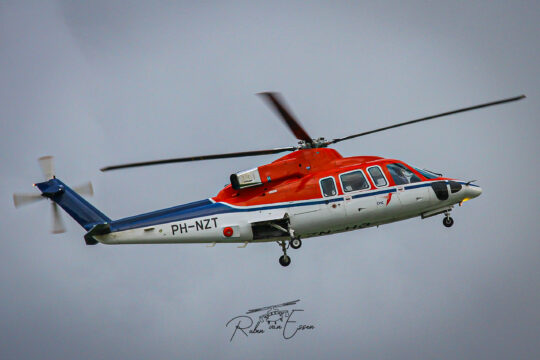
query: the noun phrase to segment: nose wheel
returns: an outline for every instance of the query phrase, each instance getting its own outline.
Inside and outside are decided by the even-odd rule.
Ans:
[[[450,214],[447,214],[443,220],[443,225],[448,228],[452,226],[453,226],[454,222],[453,218],[448,215]]]

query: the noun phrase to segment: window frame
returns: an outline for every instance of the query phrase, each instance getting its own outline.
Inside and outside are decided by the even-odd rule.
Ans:
[[[356,169],[349,171],[339,174],[339,179],[342,190],[344,194],[358,191],[364,191],[371,190],[371,185],[368,179],[365,175],[364,171],[361,169]],[[341,178],[342,176],[353,172],[360,172],[364,178],[368,186],[367,188],[359,189],[354,190],[346,191]]]
[[[386,164],[385,165],[386,169],[390,175],[390,176],[393,180],[394,186],[404,186],[418,183],[423,182],[422,178],[417,175],[409,166],[403,163],[399,162],[390,162]],[[409,182],[402,184],[396,184],[396,182],[392,174],[392,173],[388,167],[388,166],[392,165],[400,165],[397,167],[403,167],[403,168],[411,173],[419,179],[419,181],[411,182],[407,181]]]
[[[339,193],[336,181],[335,180],[334,176],[327,176],[320,179],[319,180],[319,185],[321,193],[323,198],[327,198],[337,196],[339,196]],[[327,179],[332,179],[336,194],[334,195],[325,195],[325,193],[322,187],[322,181]]]
[[[389,182],[381,166],[379,165],[374,165],[367,168],[366,167],[366,171],[370,177],[371,180],[373,184],[376,188],[382,188],[387,187],[389,186]],[[377,186],[376,182],[371,174],[369,170],[372,168],[379,168],[380,171],[383,177],[386,182],[386,184],[381,186]]]

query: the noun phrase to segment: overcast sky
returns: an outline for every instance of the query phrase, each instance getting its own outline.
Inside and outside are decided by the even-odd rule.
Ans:
[[[273,2],[0,1],[0,204],[0,358],[5,359],[119,359],[284,358],[341,359],[478,359],[539,358],[540,348],[539,178],[540,8],[539,2],[400,2]],[[529,97],[524,101],[432,121],[340,143],[336,148],[343,156],[374,155],[395,158],[463,180],[478,180],[485,193],[452,212],[456,224],[451,229],[443,228],[440,217],[412,220],[359,231],[305,240],[302,249],[291,251],[292,265],[283,269],[278,263],[280,249],[274,242],[238,248],[234,245],[85,246],[83,229],[65,215],[66,234],[50,235],[50,207],[45,201],[15,210],[11,193],[34,191],[30,185],[42,178],[36,158],[54,154],[57,176],[72,186],[91,179],[96,193],[90,201],[112,219],[214,196],[227,183],[230,173],[261,165],[278,157],[270,156],[170,165],[103,173],[98,168],[115,163],[295,145],[296,140],[254,93],[280,90],[311,136],[340,137],[406,120],[524,93]],[[285,341],[277,332],[233,338],[226,321],[253,308],[300,299],[298,321],[316,327]]]

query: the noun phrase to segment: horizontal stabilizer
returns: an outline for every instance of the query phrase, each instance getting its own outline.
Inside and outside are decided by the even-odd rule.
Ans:
[[[93,237],[96,235],[103,235],[111,232],[110,226],[107,222],[107,224],[99,224],[94,226],[89,232],[85,234],[84,238],[87,245],[95,245],[99,242]]]

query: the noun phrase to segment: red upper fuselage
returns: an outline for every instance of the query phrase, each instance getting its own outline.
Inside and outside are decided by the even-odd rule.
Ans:
[[[359,156],[343,158],[336,150],[328,148],[315,148],[298,150],[280,158],[271,163],[258,168],[261,178],[266,182],[262,185],[236,190],[230,185],[226,186],[213,200],[217,202],[223,202],[238,206],[249,206],[322,198],[319,180],[324,177],[333,176],[337,179],[337,175],[351,170],[364,169],[369,166],[379,165],[389,181],[388,185],[394,187],[395,183],[384,165],[391,163],[405,163],[392,159],[387,159],[375,156]],[[413,168],[407,167],[424,181],[429,180]],[[337,185],[338,195],[343,195],[343,190],[338,180]],[[372,179],[368,176],[370,188],[375,189]]]

